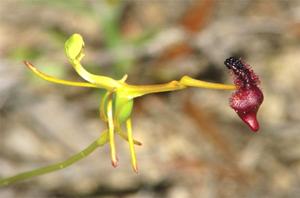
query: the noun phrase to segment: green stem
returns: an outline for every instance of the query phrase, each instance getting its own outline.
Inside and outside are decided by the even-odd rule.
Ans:
[[[0,186],[4,186],[20,181],[44,174],[63,169],[86,157],[90,154],[97,148],[104,145],[107,141],[107,133],[103,133],[101,137],[100,137],[95,141],[90,144],[90,145],[80,152],[72,156],[66,160],[62,162],[39,168],[29,171],[18,174],[14,176],[0,179]]]

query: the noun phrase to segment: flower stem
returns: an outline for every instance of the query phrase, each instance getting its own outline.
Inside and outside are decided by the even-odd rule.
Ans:
[[[13,183],[31,178],[37,176],[45,174],[59,170],[63,169],[88,156],[90,154],[97,148],[104,145],[107,141],[107,133],[103,133],[97,140],[93,142],[87,147],[83,150],[67,159],[67,160],[54,164],[29,171],[21,173],[11,177],[3,178],[0,179],[0,186],[5,186]]]

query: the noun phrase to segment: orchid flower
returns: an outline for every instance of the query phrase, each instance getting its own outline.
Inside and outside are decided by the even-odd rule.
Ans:
[[[70,86],[84,87],[100,89],[105,89],[106,92],[100,103],[100,119],[107,125],[107,129],[102,132],[98,138],[85,149],[62,162],[23,173],[11,177],[0,179],[0,185],[7,185],[22,180],[51,172],[65,168],[84,158],[94,151],[95,149],[109,142],[111,159],[113,167],[117,167],[118,163],[117,151],[115,143],[115,135],[119,135],[123,139],[128,142],[131,159],[131,164],[134,171],[138,172],[137,160],[136,159],[135,145],[143,145],[140,141],[134,139],[132,131],[132,125],[131,116],[135,98],[148,94],[162,92],[172,91],[184,89],[188,87],[195,87],[211,89],[230,90],[234,90],[238,88],[236,85],[230,85],[217,83],[213,83],[194,79],[188,76],[184,76],[178,81],[175,80],[165,84],[143,85],[133,85],[126,83],[127,74],[118,80],[105,76],[93,74],[89,72],[80,64],[84,56],[84,41],[80,34],[73,34],[65,43],[65,52],[69,61],[79,76],[83,78],[86,82],[76,82],[54,78],[38,70],[34,65],[27,61],[24,62],[29,69],[38,76],[43,79],[55,83]]]

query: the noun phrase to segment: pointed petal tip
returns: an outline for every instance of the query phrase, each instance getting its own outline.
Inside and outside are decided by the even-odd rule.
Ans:
[[[116,161],[112,161],[112,165],[115,169],[118,165],[118,162]]]
[[[248,124],[248,125],[252,131],[256,133],[257,131],[258,133],[259,127],[258,122],[257,125],[252,125]]]
[[[32,64],[28,61],[27,62],[26,60],[22,62],[26,65],[24,66],[26,66],[31,70],[35,72],[39,72],[40,73],[33,64]]]
[[[112,161],[112,165],[115,169],[118,165],[118,159],[116,157],[115,159],[112,159],[111,163]]]
[[[32,66],[30,62],[25,60],[23,62],[27,67],[31,68]]]
[[[138,174],[138,166],[137,165],[133,165],[132,167],[135,173]]]
[[[250,128],[253,132],[257,132],[258,131],[260,127],[259,128],[259,124],[256,117],[256,113],[251,113],[253,114],[248,114],[242,117],[242,119]]]

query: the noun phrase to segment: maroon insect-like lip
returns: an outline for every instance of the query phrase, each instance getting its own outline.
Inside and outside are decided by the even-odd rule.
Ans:
[[[246,64],[240,59],[235,58],[231,57],[226,59],[224,63],[227,67],[227,68],[231,70],[234,76],[234,84],[236,85],[237,89],[232,95],[229,101],[230,103],[230,107],[234,109],[234,110],[238,115],[251,129],[251,130],[255,132],[259,130],[259,124],[257,120],[257,112],[259,108],[262,103],[264,98],[263,94],[261,90],[258,86],[260,82],[258,77],[253,71],[248,64]]]

